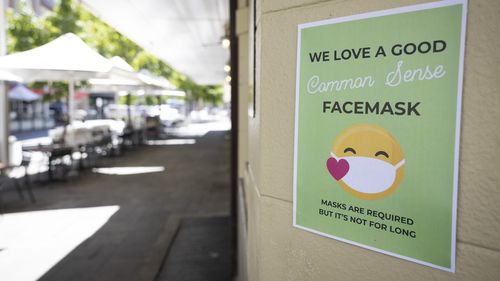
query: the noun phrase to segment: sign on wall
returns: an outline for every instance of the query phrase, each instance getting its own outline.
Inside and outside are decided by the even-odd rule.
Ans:
[[[460,119],[466,10],[466,1],[444,1],[298,25],[298,38],[294,168],[294,226],[325,236],[387,254],[448,271],[454,271],[455,265],[456,215]]]

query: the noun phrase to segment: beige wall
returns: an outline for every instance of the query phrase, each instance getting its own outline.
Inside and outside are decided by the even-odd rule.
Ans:
[[[249,272],[241,274],[242,279],[275,281],[282,280],[500,280],[500,171],[500,130],[500,46],[500,0],[469,0],[465,61],[458,210],[456,273],[450,273],[364,249],[297,229],[292,227],[292,189],[294,113],[297,24],[426,2],[413,0],[358,0],[336,1],[300,0],[257,0],[256,118],[249,118],[246,113],[252,73],[248,71],[248,29],[240,34],[240,175],[242,181],[240,211],[246,212],[248,224],[243,223],[246,236],[240,236],[240,241],[244,246],[244,251],[240,251],[240,260]],[[238,17],[244,18],[243,22],[248,22],[248,3],[240,1]]]

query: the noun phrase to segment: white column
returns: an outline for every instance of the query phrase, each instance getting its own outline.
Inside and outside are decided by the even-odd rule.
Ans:
[[[75,105],[75,93],[74,88],[75,88],[74,84],[74,80],[69,80],[71,81],[68,81],[69,92],[68,103],[68,123],[71,124],[74,117]]]
[[[10,111],[9,110],[9,101],[7,96],[6,87],[4,81],[0,81],[0,161],[4,163],[9,163],[9,143],[8,139],[10,134],[10,130],[9,125],[10,125],[9,118]],[[6,1],[0,0],[0,56],[6,55],[6,24],[5,9]]]

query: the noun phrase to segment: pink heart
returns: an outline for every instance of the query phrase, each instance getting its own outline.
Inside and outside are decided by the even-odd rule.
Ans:
[[[347,173],[349,169],[349,164],[345,159],[341,159],[338,161],[333,157],[329,157],[326,163],[327,168],[329,172],[337,181],[343,178]]]

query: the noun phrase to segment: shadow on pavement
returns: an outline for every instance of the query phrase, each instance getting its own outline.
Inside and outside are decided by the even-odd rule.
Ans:
[[[88,170],[82,173],[75,179],[64,182],[38,186],[34,190],[39,201],[33,205],[18,205],[14,200],[6,205],[6,213],[42,210],[57,210],[103,206],[119,206],[119,210],[114,213],[105,224],[44,274],[39,280],[105,280],[154,280],[158,277],[162,280],[229,280],[225,271],[230,272],[228,257],[230,246],[228,219],[230,202],[229,131],[213,131],[196,138],[196,142],[188,145],[160,145],[142,146],[114,160],[113,165],[119,167],[164,167],[163,171],[140,174],[112,175],[94,173]],[[72,221],[60,228],[63,235],[65,230],[80,225],[78,221]],[[21,259],[18,270],[27,270],[31,265],[23,265]],[[49,255],[54,249],[46,248],[44,254]],[[213,273],[218,279],[206,279]],[[39,231],[34,230],[30,235],[37,235]]]
[[[224,217],[186,218],[181,221],[180,228],[171,245],[170,250],[156,280],[161,281],[168,281],[172,280],[185,281],[218,281],[231,280],[231,276],[230,243],[230,218],[226,216]]]

